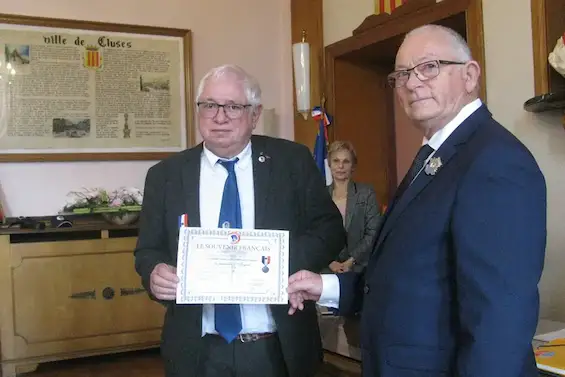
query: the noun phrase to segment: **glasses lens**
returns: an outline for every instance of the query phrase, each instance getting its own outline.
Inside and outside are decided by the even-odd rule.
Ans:
[[[428,61],[430,62],[425,62],[420,64],[415,67],[415,70],[418,75],[427,79],[430,79],[436,77],[439,73],[439,62],[437,61]]]
[[[389,75],[388,77],[388,81],[389,85],[393,88],[397,88],[401,87],[405,85],[408,79],[410,73],[406,72],[398,71],[399,72],[394,72]]]
[[[212,102],[203,102],[198,104],[198,110],[201,115],[206,118],[213,118],[218,114],[220,107],[223,108],[225,116],[231,119],[237,119],[241,117],[245,109],[245,105],[232,104],[220,105],[216,103]]]
[[[204,102],[198,104],[198,108],[199,112],[202,116],[206,118],[210,118],[214,117],[217,113],[219,108],[218,104],[210,102]]]
[[[395,88],[396,86],[396,77],[392,74],[387,77],[387,79],[388,83],[391,88]]]
[[[224,105],[224,109],[227,116],[231,119],[236,119],[242,116],[244,108],[244,106],[242,105],[231,104],[229,105]]]

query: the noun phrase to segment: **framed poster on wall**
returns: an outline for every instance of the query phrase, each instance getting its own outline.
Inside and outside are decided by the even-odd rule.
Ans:
[[[0,162],[46,161],[129,160],[155,160],[190,147],[194,142],[191,51],[191,30],[5,15],[0,15]]]

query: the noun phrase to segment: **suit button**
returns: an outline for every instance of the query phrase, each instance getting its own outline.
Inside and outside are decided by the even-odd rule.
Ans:
[[[370,288],[368,284],[365,285],[363,290],[365,294],[368,294],[370,292]]]

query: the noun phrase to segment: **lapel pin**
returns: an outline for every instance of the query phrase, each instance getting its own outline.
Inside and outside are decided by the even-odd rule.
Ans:
[[[264,155],[263,151],[262,153],[261,151],[260,154],[258,158],[258,161],[262,163],[263,163],[267,160],[265,159],[270,159],[270,156]]]
[[[432,157],[426,165],[424,170],[427,175],[432,175],[432,176],[436,175],[437,172],[442,166],[443,165],[440,157]]]

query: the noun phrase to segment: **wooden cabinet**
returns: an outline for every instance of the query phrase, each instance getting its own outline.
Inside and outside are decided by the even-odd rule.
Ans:
[[[131,230],[90,230],[72,231],[65,232],[47,231],[25,232],[0,235],[0,335],[3,377],[13,377],[18,372],[25,372],[35,369],[38,363],[54,360],[159,346],[164,309],[161,305],[150,300],[141,285],[139,276],[135,273],[133,253],[136,237],[131,235]]]

